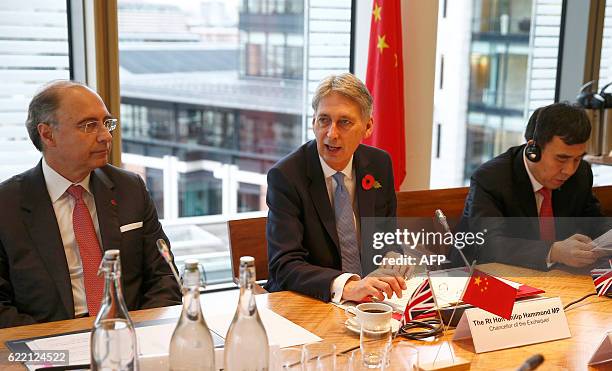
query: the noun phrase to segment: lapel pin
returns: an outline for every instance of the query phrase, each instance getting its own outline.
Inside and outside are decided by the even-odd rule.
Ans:
[[[373,188],[377,189],[382,187],[380,183],[370,174],[366,174],[362,179],[362,188],[367,191]]]

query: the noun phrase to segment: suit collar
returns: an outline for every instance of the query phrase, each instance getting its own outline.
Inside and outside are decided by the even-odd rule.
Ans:
[[[319,154],[319,160],[325,179],[329,178],[338,172],[329,166]],[[346,167],[341,171],[344,175],[346,179],[352,180],[354,175],[353,166],[353,155],[350,160]]]
[[[87,192],[91,194],[90,183],[89,183],[91,174],[88,174],[84,179],[77,183],[73,183],[64,177],[47,164],[46,160],[43,158],[41,161],[43,175],[44,175],[45,182],[52,204],[65,194],[67,189],[74,184],[82,186]]]
[[[544,188],[542,184],[538,182],[534,175],[531,172],[528,165],[528,161],[523,148],[523,151],[521,151],[524,165],[527,174],[532,186],[533,190],[534,194],[535,193],[539,192],[542,188]]]
[[[320,219],[339,252],[339,241],[335,221],[335,216],[330,202],[323,172],[315,140],[313,140],[306,144],[306,174],[309,180],[309,192]]]
[[[367,175],[373,175],[373,171],[370,160],[364,153],[366,148],[364,145],[360,145],[357,149],[354,155],[354,160],[356,172],[356,193],[358,202],[360,218],[369,217],[375,217],[375,198],[377,191],[376,189],[365,190],[362,185],[363,178]],[[394,185],[385,185],[389,187]]]
[[[96,209],[102,242],[102,249],[105,251],[111,249],[119,249],[121,241],[120,223],[118,213],[118,207],[115,195],[115,187],[114,183],[109,177],[103,169],[109,168],[109,164],[103,168],[98,168],[92,172],[91,181],[91,185],[96,205]]]
[[[306,174],[310,182],[309,187],[309,191],[320,219],[338,249],[339,249],[339,242],[336,228],[334,211],[329,199],[324,176],[316,145],[316,141],[314,140],[306,144]],[[370,159],[365,154],[365,146],[360,144],[353,156],[353,161],[354,175],[356,178],[356,196],[358,204],[358,214],[360,218],[375,216],[375,201],[377,190],[374,189],[364,190],[361,184],[363,177],[369,174],[373,174]]]
[[[23,219],[33,243],[43,261],[44,265],[55,284],[68,317],[74,317],[74,305],[72,293],[72,289],[66,257],[61,236],[43,173],[41,160],[37,166],[24,174],[22,180],[21,205],[24,215]]]
[[[510,148],[513,157],[513,161],[514,187],[516,187],[517,192],[515,193],[519,199],[519,204],[526,216],[533,217],[537,217],[538,215],[537,208],[533,186],[526,169],[524,161],[524,151],[525,145],[517,147]]]

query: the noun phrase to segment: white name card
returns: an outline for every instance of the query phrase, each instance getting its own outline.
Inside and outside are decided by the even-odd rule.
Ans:
[[[526,301],[516,302],[513,309],[511,319],[507,320],[478,308],[472,308],[465,311],[459,322],[452,340],[472,338],[476,353],[480,353],[567,338],[571,336],[563,308],[560,299],[556,298],[542,298]]]
[[[588,365],[594,365],[608,362],[612,362],[612,330],[609,330],[605,335],[601,342],[597,348],[589,361]]]

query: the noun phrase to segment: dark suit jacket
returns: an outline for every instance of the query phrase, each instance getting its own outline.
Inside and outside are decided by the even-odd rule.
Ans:
[[[41,162],[37,166],[0,184],[0,203],[2,210],[0,217],[0,327],[6,327],[74,318],[74,306],[71,283],[64,249],[54,211],[44,179]],[[138,175],[108,165],[92,172],[90,182],[95,201],[103,249],[119,249],[121,258],[123,295],[129,310],[180,304],[180,293],[169,267],[157,251],[155,241],[160,238],[167,239],[158,220],[156,211],[142,180]],[[143,227],[121,233],[120,226],[143,221]]]
[[[473,246],[466,251],[470,261],[477,259],[478,263],[497,262],[528,267],[533,269],[547,270],[546,259],[552,242],[540,240],[540,234],[537,207],[532,185],[524,165],[523,156],[524,145],[511,148],[506,152],[480,166],[471,177],[470,187],[459,228],[477,231],[487,230],[485,246],[477,247]],[[599,202],[592,193],[593,175],[589,164],[581,160],[576,172],[559,188],[552,192],[553,213],[555,217],[557,240],[561,240],[579,232],[596,237],[604,230],[604,226],[597,226],[592,223],[594,219],[579,219],[575,217],[602,217]],[[452,260],[457,261],[456,253]]]
[[[292,290],[329,302],[332,281],[341,274],[341,258],[333,208],[330,202],[315,142],[314,140],[301,146],[295,151],[279,161],[267,174],[268,183],[267,202],[269,209],[266,234],[268,243],[269,277],[266,287],[268,291]],[[361,144],[354,153],[353,162],[356,182],[355,195],[358,207],[357,218],[380,217],[394,218],[396,213],[396,202],[391,161],[386,152]],[[363,272],[370,272],[374,267],[371,256],[373,252],[371,243],[365,237],[362,243],[361,259]],[[383,187],[364,190],[361,184],[363,177],[370,173]]]

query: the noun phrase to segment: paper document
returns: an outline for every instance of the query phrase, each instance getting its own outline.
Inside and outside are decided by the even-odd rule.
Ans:
[[[258,310],[267,333],[269,345],[275,344],[282,348],[320,341],[321,338],[285,318],[266,308],[259,308]],[[39,350],[51,351],[58,350],[69,350],[69,365],[88,364],[90,360],[90,331],[78,333],[48,337],[25,342],[32,351]],[[136,326],[136,331],[139,350],[140,355],[168,354],[170,341],[178,319],[173,319],[160,324],[145,326]],[[212,331],[224,338],[234,317],[234,312],[221,312],[205,316],[207,323]],[[28,370],[34,370],[41,367],[41,365],[27,365]]]
[[[69,365],[85,364],[89,364],[90,360],[90,332],[79,333],[49,337],[30,341],[26,343],[31,350],[44,350],[48,351],[59,350],[69,350]],[[141,327],[136,327],[137,340],[140,354],[144,355],[168,353],[171,337],[177,322],[173,322],[156,325]],[[41,367],[41,365],[27,365],[28,369],[33,370]]]
[[[259,313],[267,333],[269,344],[274,344],[282,348],[300,345],[319,341],[323,340],[321,338],[289,320],[266,308],[258,308]],[[214,314],[205,316],[208,325],[211,330],[225,337],[234,316],[234,312],[221,312]]]
[[[439,308],[447,307],[459,302],[468,279],[468,273],[464,272],[463,268],[456,269],[430,272],[431,283],[433,292],[435,296],[436,302]],[[394,295],[391,299],[384,300],[383,302],[388,304],[398,311],[403,312],[412,295],[417,288],[427,277],[425,276],[416,276],[406,281],[407,289],[402,292],[402,298],[398,298]]]
[[[593,247],[592,251],[605,251],[610,252],[611,255],[612,253],[612,229],[611,229],[594,240],[592,242]]]

